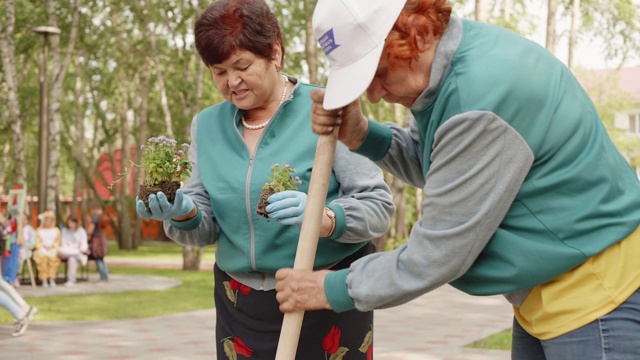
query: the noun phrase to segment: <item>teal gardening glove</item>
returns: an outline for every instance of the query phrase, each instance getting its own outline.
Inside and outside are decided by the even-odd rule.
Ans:
[[[162,221],[189,214],[192,210],[194,206],[194,202],[188,195],[184,195],[181,189],[177,190],[173,205],[168,202],[166,195],[162,192],[158,192],[149,196],[149,206],[151,213],[147,210],[143,201],[138,199],[136,202],[136,210],[139,216],[146,219],[152,219]]]
[[[269,214],[269,218],[273,218],[281,224],[286,225],[296,225],[301,226],[307,198],[307,194],[299,191],[288,190],[273,194],[266,200],[271,204],[266,207],[266,210]]]

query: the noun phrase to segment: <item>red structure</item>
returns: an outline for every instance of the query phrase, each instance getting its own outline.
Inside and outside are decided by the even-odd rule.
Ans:
[[[105,230],[106,236],[111,239],[115,238],[115,232],[108,218],[109,216],[116,221],[118,220],[115,208],[113,205],[114,199],[114,193],[123,191],[121,182],[113,182],[123,176],[129,176],[129,185],[128,194],[135,194],[134,187],[134,181],[132,169],[133,165],[127,170],[126,175],[123,174],[121,162],[122,158],[122,151],[118,149],[112,154],[102,154],[98,159],[97,174],[94,175],[93,179],[96,190],[97,196],[102,200],[108,204],[104,212],[105,217],[104,222],[107,226]],[[151,220],[142,220],[142,235],[143,239],[159,239],[163,238],[162,222]],[[77,206],[74,212],[73,205],[73,197],[59,198],[64,208],[63,212],[67,214],[74,213],[84,223],[85,217],[80,206],[82,199],[82,194],[81,192],[76,200]],[[38,196],[27,196],[26,201],[31,219],[32,226],[38,227]],[[9,199],[8,195],[0,195],[0,211],[5,212],[7,208],[7,203]],[[136,148],[131,146],[130,153],[135,154]]]

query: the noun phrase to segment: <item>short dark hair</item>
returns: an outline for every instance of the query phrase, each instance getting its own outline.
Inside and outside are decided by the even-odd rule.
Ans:
[[[196,22],[194,31],[196,48],[204,63],[208,66],[221,63],[235,52],[241,50],[247,50],[269,61],[273,55],[273,45],[278,43],[282,50],[282,60],[280,65],[283,65],[285,50],[283,45],[281,31],[276,17],[263,0],[221,0],[213,3],[202,13]]]

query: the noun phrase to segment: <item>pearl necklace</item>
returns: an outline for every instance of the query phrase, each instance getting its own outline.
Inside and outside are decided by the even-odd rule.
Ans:
[[[246,122],[244,116],[241,116],[241,120],[243,127],[244,127],[249,130],[256,130],[261,129],[267,126],[271,120],[271,119],[268,120],[263,123],[256,125],[251,125]],[[279,106],[283,104],[287,91],[287,84],[288,78],[284,75],[282,75],[284,82],[283,91],[280,99]]]

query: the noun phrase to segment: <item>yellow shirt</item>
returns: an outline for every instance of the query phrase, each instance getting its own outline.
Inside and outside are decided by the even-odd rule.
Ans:
[[[584,326],[614,310],[640,288],[640,226],[625,239],[589,259],[583,264],[547,283],[534,287],[520,307],[514,307],[515,316],[520,325],[531,335],[542,340],[548,340]]]

